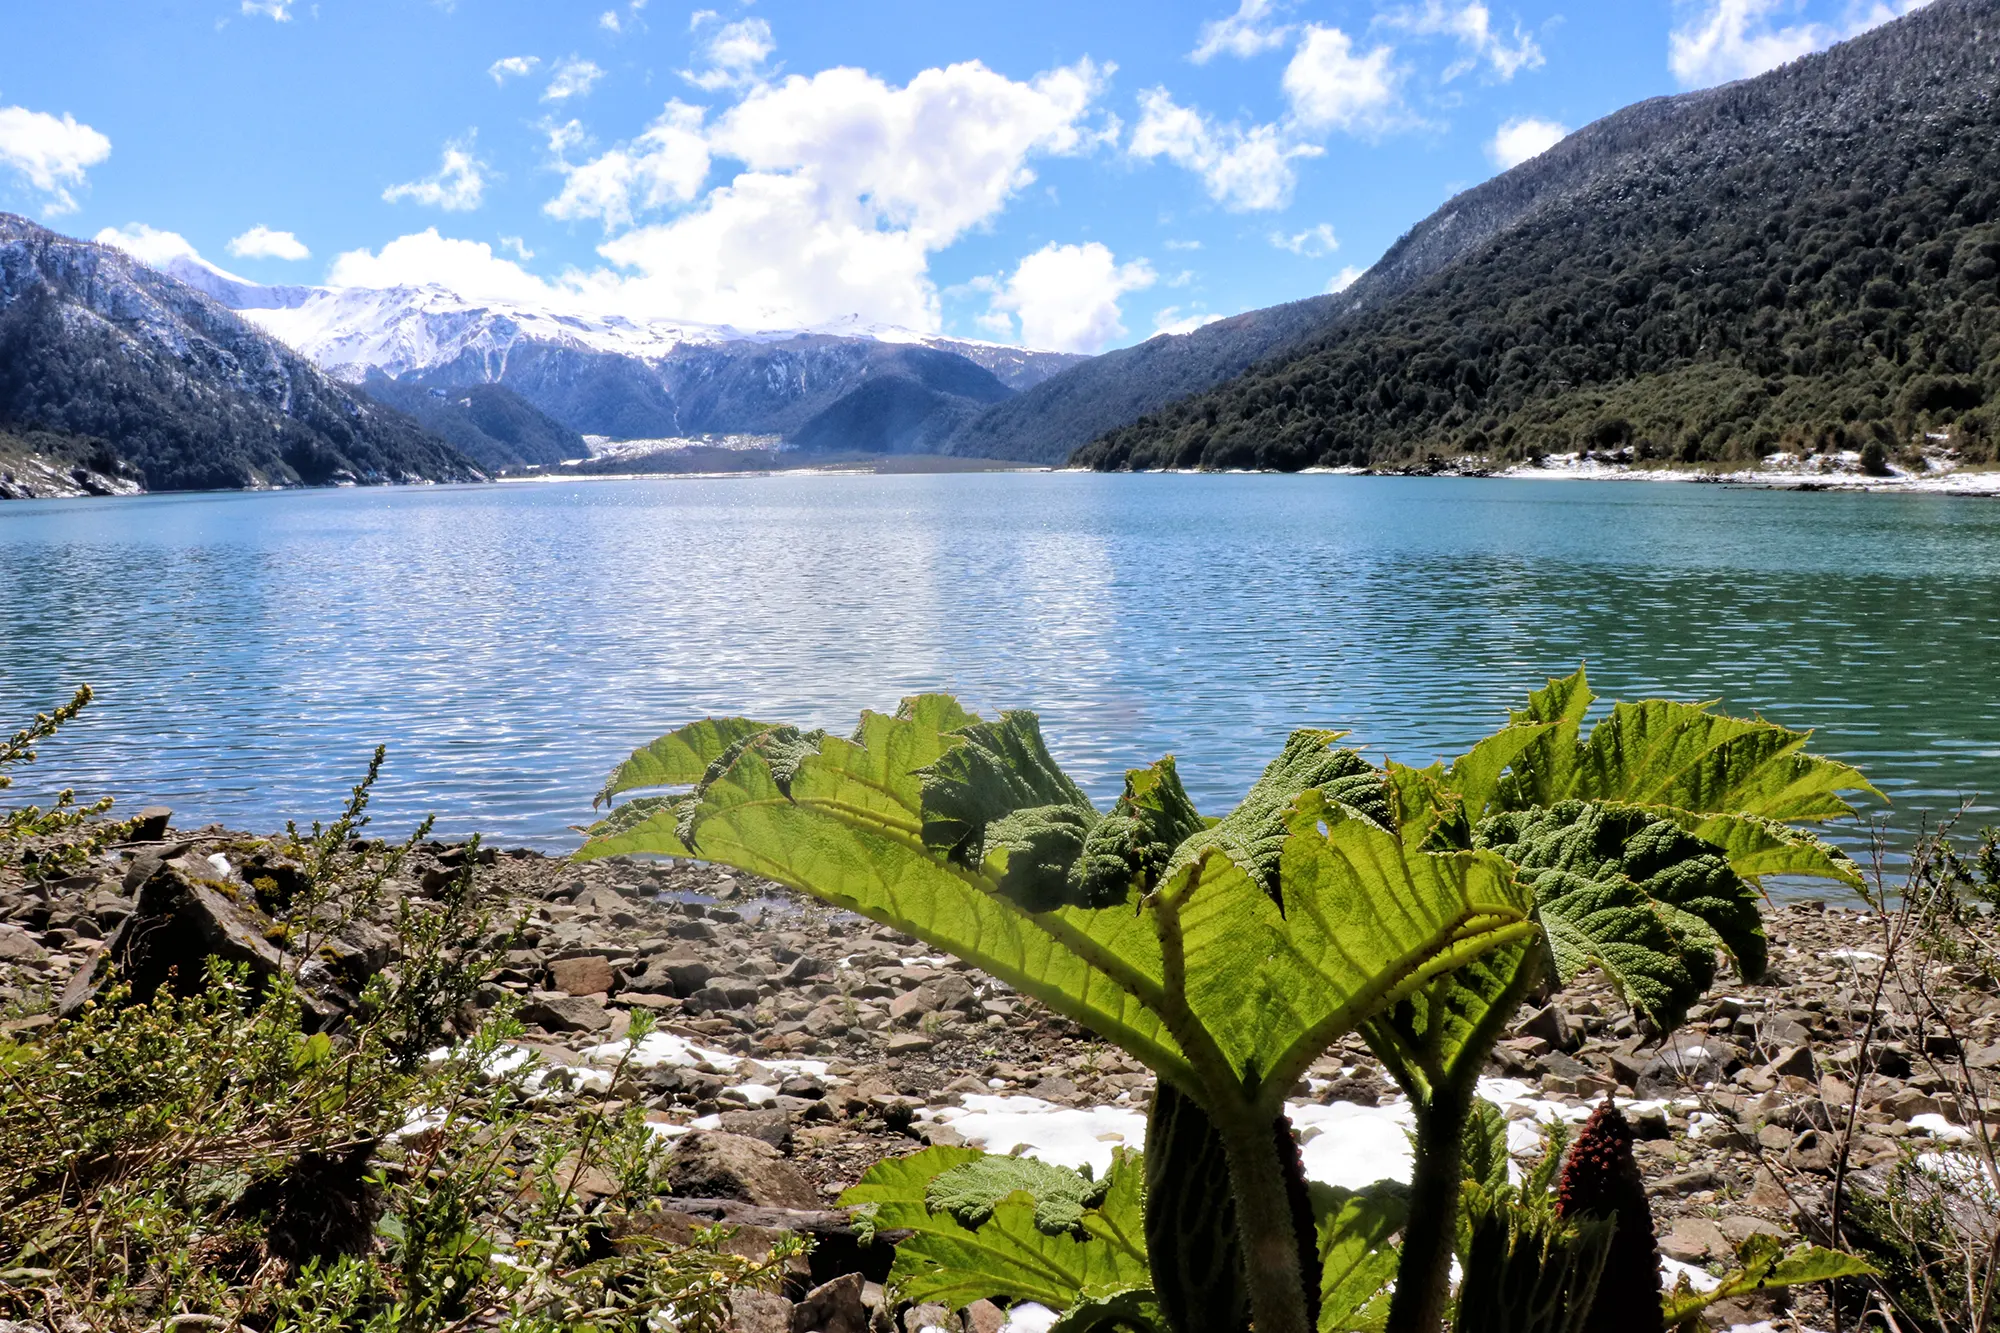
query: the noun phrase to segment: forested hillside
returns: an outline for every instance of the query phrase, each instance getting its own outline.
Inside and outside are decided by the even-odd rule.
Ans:
[[[1505,217],[1473,250],[1378,307],[1358,312],[1288,356],[1110,432],[1077,452],[1073,461],[1098,468],[1385,465],[1467,453],[1514,461],[1552,450],[1630,448],[1639,459],[1742,460],[1779,450],[1906,446],[1919,431],[1946,432],[1971,461],[1993,457],[2000,363],[2000,2],[1938,0],[1850,43],[1741,84],[1637,105],[1587,128],[1541,157],[1454,200],[1384,258],[1392,266],[1462,218]]]
[[[110,248],[61,236],[22,218],[0,213],[0,428],[24,437],[43,432],[82,440],[151,489],[232,488],[274,484],[469,479],[477,475],[467,458],[399,413],[354,395],[293,352],[204,296]]]
[[[416,380],[398,381],[376,371],[360,385],[365,395],[400,411],[454,446],[482,467],[497,470],[532,465],[552,465],[589,456],[581,435],[557,422],[503,385],[481,383],[450,388],[428,387]]]

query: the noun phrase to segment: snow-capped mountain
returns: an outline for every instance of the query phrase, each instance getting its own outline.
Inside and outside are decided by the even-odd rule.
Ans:
[[[380,289],[258,286],[189,256],[165,261],[163,270],[214,298],[342,380],[357,384],[379,374],[438,388],[500,383],[572,430],[621,439],[725,432],[798,435],[820,448],[875,451],[935,448],[976,412],[1085,358],[1000,344],[937,337],[853,318],[807,329],[751,330],[665,318],[638,318],[503,299],[470,298],[439,285]],[[897,382],[894,393],[878,388],[852,403],[848,395],[885,379]],[[869,406],[895,402],[893,413]]]
[[[443,441],[332,378],[296,352],[200,293],[110,247],[60,235],[24,218],[0,212],[0,430],[32,431],[74,443],[94,456],[153,490],[311,483],[470,479],[478,475],[471,462]]]

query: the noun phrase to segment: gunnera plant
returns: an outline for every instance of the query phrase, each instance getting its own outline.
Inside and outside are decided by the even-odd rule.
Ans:
[[[580,857],[659,853],[721,863],[789,885],[953,953],[1126,1050],[1159,1075],[1145,1154],[1144,1241],[1154,1307],[1177,1333],[1311,1333],[1355,1313],[1328,1303],[1330,1256],[1353,1253],[1337,1199],[1307,1188],[1284,1116],[1285,1099],[1309,1065],[1344,1034],[1359,1030],[1413,1103],[1418,1145],[1386,1319],[1388,1333],[1435,1333],[1450,1315],[1449,1268],[1460,1233],[1462,1166],[1480,1069],[1534,987],[1598,968],[1659,1027],[1676,1026],[1729,958],[1746,977],[1764,966],[1758,877],[1784,873],[1859,882],[1850,859],[1797,827],[1853,813],[1842,793],[1875,793],[1855,769],[1805,752],[1809,734],[1664,699],[1616,705],[1585,733],[1594,698],[1581,672],[1534,692],[1506,726],[1448,765],[1374,767],[1329,731],[1296,731],[1234,811],[1212,818],[1194,808],[1170,756],[1130,772],[1111,810],[1100,810],[1051,757],[1032,712],[982,720],[942,694],[911,698],[893,715],[867,713],[849,738],[741,718],[698,720],[640,749],[613,774],[599,800],[646,788],[687,787],[685,794],[633,798],[596,825]],[[1358,1297],[1372,1306],[1386,1278]]]

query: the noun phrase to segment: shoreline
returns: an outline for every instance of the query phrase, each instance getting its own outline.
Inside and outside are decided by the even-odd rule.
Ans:
[[[759,1158],[770,1166],[716,1171],[702,1190],[757,1209],[825,1209],[874,1162],[938,1144],[1022,1152],[1102,1170],[1114,1146],[1142,1143],[1152,1073],[1026,996],[891,929],[740,872],[683,860],[616,858],[581,864],[524,849],[486,850],[479,876],[523,912],[526,928],[476,1003],[515,1003],[528,1029],[513,1043],[544,1061],[535,1085],[553,1096],[629,1098],[675,1160]],[[1664,1040],[1635,1022],[1601,976],[1587,975],[1524,1015],[1494,1052],[1480,1091],[1501,1109],[1517,1166],[1533,1161],[1545,1125],[1577,1125],[1609,1094],[1638,1124],[1640,1161],[1670,1275],[1708,1284],[1752,1235],[1789,1240],[1812,1228],[1836,1168],[1840,1117],[1857,1104],[1848,1188],[1875,1187],[1900,1160],[1942,1161],[1966,1150],[1993,1110],[1955,1098],[1934,1067],[1937,1039],[1887,997],[1869,1018],[1873,970],[1884,966],[1880,918],[1838,907],[1798,902],[1765,913],[1772,965],[1759,984],[1720,980],[1686,1025]],[[249,880],[287,862],[282,840],[211,827],[155,830],[152,841],[118,846],[61,880],[38,887],[0,867],[0,1035],[26,1041],[55,1021],[46,1008],[135,908],[135,889],[159,873],[197,873],[250,902]],[[1349,1188],[1409,1170],[1409,1107],[1358,1036],[1348,1036],[1319,1059],[1286,1103],[1309,1177]],[[2000,1082],[2000,997],[1968,984],[1944,996],[1974,1079]],[[1812,1292],[1753,1297],[1711,1311],[1719,1327],[1821,1314]],[[464,859],[463,844],[429,843],[389,886],[392,899],[414,898]],[[659,1023],[616,1090],[611,1080],[633,1012],[645,1010]]]

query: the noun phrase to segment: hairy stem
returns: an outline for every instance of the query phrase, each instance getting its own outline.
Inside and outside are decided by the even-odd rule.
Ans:
[[[1225,1146],[1254,1324],[1257,1333],[1315,1333],[1309,1313],[1287,1177],[1269,1121],[1238,1114],[1220,1126]]]
[[[1469,1079],[1463,1087],[1448,1081],[1433,1089],[1429,1103],[1419,1109],[1407,1224],[1386,1333],[1434,1333],[1443,1326],[1449,1292],[1449,1269],[1457,1234],[1458,1204],[1461,1184],[1463,1136],[1468,1122],[1473,1090]]]

